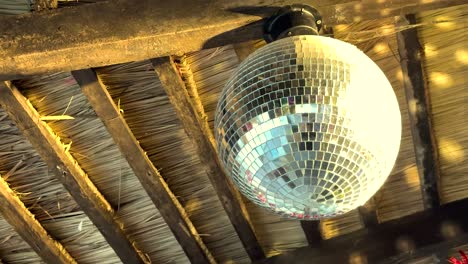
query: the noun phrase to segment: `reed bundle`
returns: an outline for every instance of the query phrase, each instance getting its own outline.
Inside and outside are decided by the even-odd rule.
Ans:
[[[468,197],[468,164],[466,160],[468,149],[468,120],[467,116],[468,94],[468,32],[467,28],[468,20],[468,5],[422,13],[419,17],[420,23],[430,21],[449,21],[447,22],[419,28],[419,35],[425,51],[424,65],[431,103],[432,120],[439,152],[440,176],[440,188],[441,202],[446,203]]]
[[[148,61],[144,61],[100,68],[98,74],[117,104],[122,108],[125,118],[131,129],[152,162],[156,165],[167,182],[170,188],[184,207],[197,230],[208,248],[219,262],[249,263],[249,259],[226,214],[205,172],[189,139],[185,133],[151,65]]]
[[[87,259],[92,259],[96,256],[102,255],[102,259],[97,258],[105,263],[115,263],[119,260],[95,227],[91,225],[87,225],[90,221],[86,215],[82,212],[64,188],[53,175],[31,145],[22,135],[4,111],[0,109],[0,175],[9,183],[11,188],[17,192],[19,197],[29,210],[35,215],[37,220],[44,226],[49,233],[64,245],[67,250],[79,261],[86,263],[93,263]],[[91,245],[86,248],[81,248],[80,245]],[[5,258],[9,259],[10,255],[6,253]],[[16,254],[14,249],[9,253]]]
[[[139,142],[184,207],[204,242],[219,262],[249,263],[249,259],[200,163],[196,153],[181,125],[149,62],[143,61],[99,68],[98,74],[112,96]],[[157,263],[185,263],[189,261],[123,157],[104,126],[92,109],[69,72],[40,76],[15,82],[18,86],[65,145],[68,150],[115,209],[119,220],[124,223],[124,230],[149,259]],[[433,124],[440,156],[440,188],[442,202],[448,202],[468,197],[468,165],[465,161],[468,148],[466,109],[467,101],[466,78],[468,70],[468,55],[466,26],[468,5],[420,14],[418,24],[410,27],[417,27],[425,50],[424,65],[428,81]],[[120,261],[93,224],[79,208],[63,187],[48,170],[46,165],[4,112],[0,108],[0,174],[18,194],[20,198],[52,236],[59,240],[79,263],[119,263]],[[401,111],[403,130],[399,156],[391,175],[374,200],[380,222],[387,221],[423,210],[420,183],[416,166],[406,100],[403,87],[395,33],[409,27],[395,28],[393,18],[335,26],[335,37],[355,44],[377,63],[390,80],[397,96]],[[207,121],[212,129],[215,109],[224,84],[239,64],[239,58],[233,45],[191,53],[184,56],[184,70],[191,70],[190,80],[202,103],[198,108],[205,111]],[[299,222],[282,218],[245,201],[258,239],[269,257],[308,244]],[[7,263],[41,263],[38,257],[0,216],[0,255]],[[321,221],[322,238],[326,239],[359,230],[362,226],[357,210],[339,217]],[[0,1],[0,13],[10,10],[27,12],[28,0]],[[59,6],[92,2],[93,1],[59,1]],[[252,50],[265,44],[259,41],[252,43]]]
[[[48,122],[49,126],[61,137],[63,144],[71,144],[69,151],[100,191],[114,208],[118,218],[124,225],[124,230],[142,251],[147,254],[148,258],[161,263],[180,262],[186,261],[185,255],[157,210],[128,165],[101,121],[96,115],[70,73],[60,73],[48,76],[43,76],[21,81],[17,84],[42,116],[71,115],[74,119],[67,120],[57,120]],[[93,262],[100,262],[100,256],[95,254]]]
[[[33,250],[15,231],[6,221],[0,214],[0,263],[4,262],[9,263],[28,264],[33,263],[44,264],[41,259]]]

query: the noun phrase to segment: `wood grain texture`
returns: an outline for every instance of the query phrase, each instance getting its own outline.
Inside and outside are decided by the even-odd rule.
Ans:
[[[65,71],[115,64],[183,53],[261,38],[263,25],[262,18],[271,16],[279,7],[297,2],[290,0],[222,0],[218,1],[198,0],[188,2],[184,0],[161,1],[156,4],[151,0],[141,0],[137,2],[130,0],[102,2],[77,8],[68,8],[49,10],[15,18],[0,18],[0,58],[0,80],[15,79],[27,75]],[[343,24],[371,19],[387,17],[464,4],[467,0],[452,0],[430,1],[408,0],[381,1],[380,0],[347,2],[318,8],[323,17],[323,23],[328,25]],[[318,1],[306,0],[302,4],[316,5]]]
[[[55,241],[35,218],[33,214],[27,209],[13,190],[9,186],[7,182],[0,176],[0,212],[7,221],[16,231],[31,247],[45,262],[53,264],[75,264],[76,262],[73,258],[59,242]]]
[[[184,209],[172,192],[158,171],[139,144],[122,115],[120,115],[120,111],[114,103],[108,91],[99,80],[95,72],[90,69],[71,72],[91,105],[104,124],[125,158],[149,196],[158,209],[161,215],[192,263],[215,263],[214,258],[206,247]]]
[[[425,208],[439,207],[440,203],[438,186],[439,178],[439,172],[437,148],[434,134],[433,133],[430,109],[429,92],[426,85],[421,58],[424,51],[419,41],[416,28],[412,28],[397,33],[397,38],[399,54],[405,92],[412,135],[414,145],[414,149],[423,198]],[[416,23],[416,19],[415,15],[409,15],[397,18],[397,26],[405,26]]]
[[[252,261],[263,259],[265,255],[246,216],[246,211],[238,193],[233,187],[227,178],[217,157],[215,148],[210,139],[210,130],[206,121],[201,121],[195,109],[173,62],[171,57],[162,57],[164,58],[153,59],[152,64],[170,101],[188,136],[192,140],[201,162],[204,166],[208,176],[228,216],[247,252]]]
[[[10,117],[36,150],[44,161],[48,164],[49,168],[56,176],[102,234],[109,244],[124,263],[147,263],[146,258],[125,235],[122,224],[115,219],[115,214],[114,210],[73,158],[65,149],[60,140],[47,125],[45,122],[41,121],[38,113],[16,87],[9,82],[0,84],[0,103],[5,109]]]

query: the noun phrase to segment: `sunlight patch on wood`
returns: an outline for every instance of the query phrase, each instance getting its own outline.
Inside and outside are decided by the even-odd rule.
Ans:
[[[429,74],[430,80],[430,81],[433,85],[434,88],[441,88],[445,89],[446,88],[450,88],[453,84],[454,82],[452,77],[446,73],[444,72],[437,72],[435,71]]]
[[[380,42],[378,43],[374,46],[373,51],[377,53],[386,53],[390,51],[388,44],[384,42]]]
[[[439,52],[435,46],[431,44],[425,44],[424,47],[424,52],[426,57],[428,58],[432,58],[437,56]]]
[[[468,65],[468,51],[464,49],[458,49],[455,53],[455,59],[459,62],[465,65]]]
[[[455,163],[459,163],[464,162],[465,158],[465,155],[463,146],[455,140],[443,137],[444,138],[440,138],[438,143],[439,147],[439,151],[441,158],[449,162]]]
[[[406,184],[410,187],[419,188],[420,184],[418,173],[418,170],[416,166],[410,165],[412,166],[407,166],[404,170],[404,179]]]

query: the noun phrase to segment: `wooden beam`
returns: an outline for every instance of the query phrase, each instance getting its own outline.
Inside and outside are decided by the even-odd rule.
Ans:
[[[421,61],[423,53],[423,49],[419,41],[416,28],[412,28],[397,33],[397,40],[405,91],[409,117],[419,177],[421,185],[423,200],[425,208],[439,207],[440,203],[438,187],[439,175],[437,148],[431,122],[429,94],[424,77],[423,68]],[[416,19],[415,15],[408,15],[405,17],[397,17],[397,26],[405,26],[416,23]]]
[[[327,240],[322,241],[319,247],[305,247],[268,259],[260,263],[314,263],[313,261],[319,259],[327,261],[318,263],[348,263],[351,258],[356,258],[360,257],[366,261],[357,263],[378,263],[394,256],[441,243],[451,243],[450,245],[456,246],[468,244],[468,214],[466,213],[468,206],[468,199],[464,199],[435,208],[420,212],[398,219],[382,223],[372,229],[359,230],[351,233]],[[402,249],[407,252],[401,252]]]
[[[468,240],[468,233],[463,233],[442,242],[433,244],[425,247],[418,248],[415,250],[397,255],[378,262],[378,264],[385,264],[408,263],[414,263],[410,261],[412,261],[426,257],[432,257],[433,262],[416,262],[421,264],[430,263],[448,263],[449,256],[449,252],[454,248],[462,246],[466,244]],[[454,257],[461,258],[458,254]]]
[[[0,103],[4,108],[8,114],[39,154],[43,160],[47,163],[49,168],[56,176],[68,191],[80,207],[88,216],[109,244],[124,263],[147,263],[146,258],[126,236],[123,230],[123,224],[116,220],[116,216],[112,207],[91,181],[72,156],[65,150],[64,146],[46,123],[40,120],[40,116],[28,101],[12,83],[0,83]]]
[[[13,79],[28,75],[82,69],[183,53],[261,38],[263,25],[262,18],[271,16],[281,6],[298,2],[294,0],[221,0],[217,1],[203,0],[188,1],[184,0],[158,1],[148,0],[119,0],[99,3],[72,8],[49,10],[13,18],[8,17],[0,18],[0,73],[0,80]],[[437,1],[399,0],[387,1],[374,0],[370,1],[356,1],[318,8],[323,17],[323,24],[329,25],[342,24],[371,19],[376,19],[458,5],[467,4],[467,0],[441,0]],[[322,0],[304,0],[303,4],[315,5],[326,2]]]
[[[357,211],[358,210],[361,220],[362,223],[365,228],[372,228],[376,227],[379,223],[375,205],[373,198],[372,199],[365,204],[365,205],[358,207]]]
[[[193,143],[201,163],[204,167],[211,182],[232,224],[252,261],[263,259],[265,256],[263,251],[248,220],[245,208],[237,192],[232,186],[222,168],[217,156],[215,148],[210,139],[212,136],[210,129],[206,121],[202,121],[197,114],[197,111],[193,105],[186,89],[170,56],[162,58],[153,59],[152,63],[165,91],[174,107],[175,111],[183,126],[186,133]]]
[[[120,150],[127,160],[133,171],[157,208],[179,243],[192,263],[215,263],[215,260],[203,242],[184,209],[170,189],[158,171],[139,144],[104,85],[99,80],[95,72],[90,69],[71,72],[95,111],[107,128]],[[155,237],[155,242],[159,239]]]
[[[5,219],[16,231],[31,247],[45,262],[56,264],[75,264],[76,262],[73,258],[59,242],[55,241],[35,218],[35,216],[29,211],[4,179],[0,175],[0,212],[4,217]]]
[[[300,221],[301,225],[309,245],[314,247],[320,245],[323,239],[321,234],[320,221],[307,221],[304,220]]]

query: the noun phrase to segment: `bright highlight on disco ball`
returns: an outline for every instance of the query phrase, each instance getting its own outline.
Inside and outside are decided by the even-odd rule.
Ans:
[[[389,81],[375,63],[353,45],[336,39],[311,35],[302,35],[283,38],[268,44],[250,55],[226,84],[219,101],[215,119],[215,133],[219,156],[226,171],[243,194],[256,204],[288,217],[302,219],[321,219],[343,214],[363,204],[372,197],[383,184],[390,173],[398,153],[401,135],[401,120],[397,100]]]

